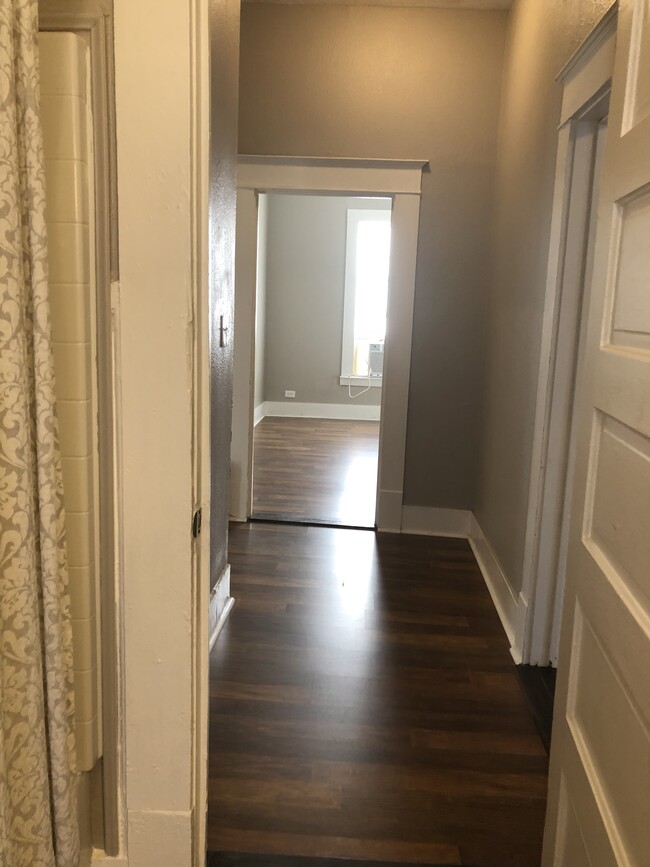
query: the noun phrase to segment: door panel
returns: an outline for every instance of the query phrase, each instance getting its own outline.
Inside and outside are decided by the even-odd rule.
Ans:
[[[650,567],[650,300],[650,112],[648,108],[648,71],[650,67],[650,0],[621,0],[617,49],[599,215],[583,384],[580,401],[574,507],[570,543],[549,786],[549,801],[543,863],[560,867],[622,865],[640,867],[650,864],[650,836],[647,819],[650,814]]]
[[[622,347],[650,349],[650,294],[647,290],[647,276],[650,271],[650,245],[646,242],[650,235],[650,190],[645,189],[640,195],[634,195],[617,207],[615,233],[618,237],[617,250],[612,263],[616,277],[613,283],[613,312],[608,342]]]
[[[560,863],[567,864],[577,867],[593,867],[586,843],[582,836],[574,807],[568,796],[564,778],[561,782],[558,823],[559,829],[558,849],[561,855]],[[615,865],[615,861],[611,860],[610,863]]]

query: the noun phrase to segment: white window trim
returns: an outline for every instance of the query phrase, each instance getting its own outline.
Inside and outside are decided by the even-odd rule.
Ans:
[[[339,384],[342,386],[354,386],[352,387],[369,386],[375,388],[382,388],[382,375],[374,375],[370,377],[370,382],[368,382],[368,375],[360,375],[352,374],[350,375],[341,375],[339,378]]]
[[[360,375],[352,373],[354,364],[354,328],[356,281],[355,277],[356,265],[356,255],[352,255],[352,251],[356,251],[356,233],[361,220],[386,222],[387,216],[390,223],[391,209],[371,209],[347,208],[347,214],[345,268],[343,318],[342,337],[341,370],[340,385],[347,385],[368,384],[368,375]],[[371,376],[370,386],[381,387],[382,381],[382,376]]]

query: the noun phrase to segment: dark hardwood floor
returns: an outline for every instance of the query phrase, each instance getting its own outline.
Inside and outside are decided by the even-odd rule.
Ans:
[[[523,691],[540,736],[547,752],[550,752],[556,679],[556,670],[550,666],[517,665],[516,670],[520,685]]]
[[[218,852],[208,853],[207,867],[411,867],[407,862],[389,862],[376,860],[327,858],[281,855],[277,856],[246,853]],[[444,864],[434,865],[429,863],[420,867],[448,867]]]
[[[381,534],[367,531],[259,524],[233,525],[230,538],[233,593],[237,602],[211,656],[209,817],[208,849],[232,854],[214,855],[211,864],[292,865],[277,856],[301,856],[307,859],[349,858],[369,862],[473,865],[477,867],[535,867],[539,864],[546,793],[547,757],[518,683],[507,641],[468,544],[463,540]]]
[[[253,516],[257,517],[370,527],[374,526],[379,428],[379,422],[320,419],[266,417],[256,426],[254,432],[253,495]]]

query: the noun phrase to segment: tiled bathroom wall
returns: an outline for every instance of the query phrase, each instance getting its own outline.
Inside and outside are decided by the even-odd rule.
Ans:
[[[70,587],[73,623],[78,770],[90,771],[101,754],[100,686],[98,642],[97,497],[97,411],[95,345],[94,281],[91,171],[92,157],[87,48],[82,38],[72,33],[40,33],[41,99],[46,171],[46,218],[48,231],[50,291],[58,413],[62,454]]]

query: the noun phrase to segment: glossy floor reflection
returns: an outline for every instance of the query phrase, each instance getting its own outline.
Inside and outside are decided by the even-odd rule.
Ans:
[[[211,655],[210,723],[209,850],[427,864],[473,865],[477,867],[538,867],[546,791],[547,757],[519,686],[506,638],[467,541],[340,529],[256,523],[233,526],[229,542],[235,607]]]
[[[377,477],[379,422],[266,417],[256,427],[254,433],[253,494],[253,516],[367,527],[374,527]]]

